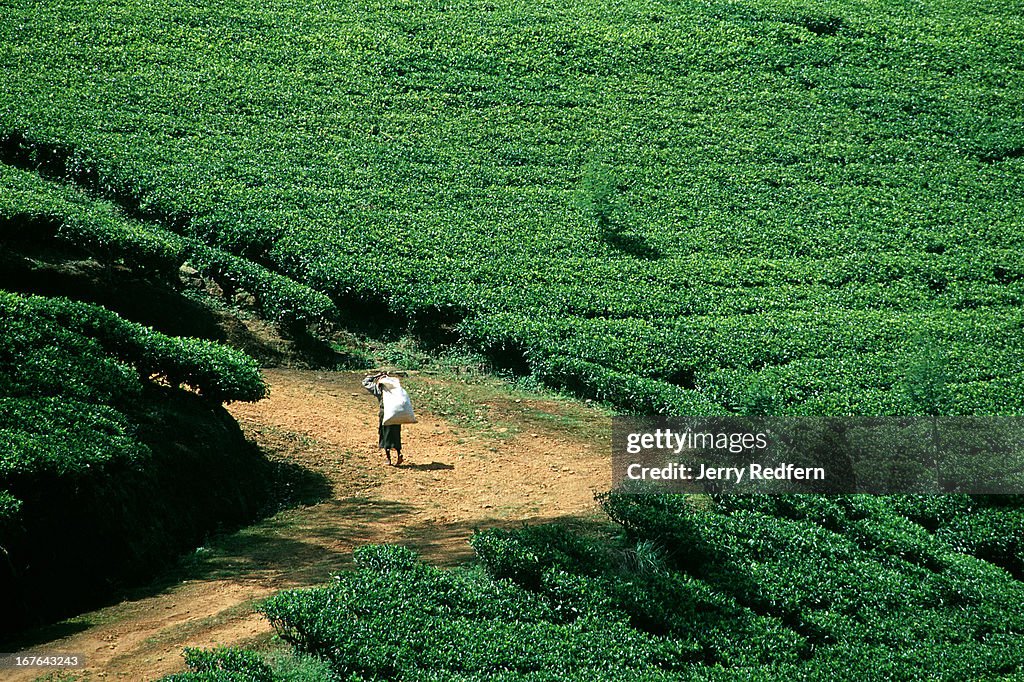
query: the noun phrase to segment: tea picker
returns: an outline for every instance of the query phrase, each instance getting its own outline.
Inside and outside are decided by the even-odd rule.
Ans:
[[[416,423],[408,392],[401,386],[398,376],[385,372],[365,376],[362,382],[363,387],[377,398],[379,403],[379,448],[384,450],[388,464],[392,465],[391,450],[395,449],[397,456],[394,466],[403,464],[401,437],[401,425]]]

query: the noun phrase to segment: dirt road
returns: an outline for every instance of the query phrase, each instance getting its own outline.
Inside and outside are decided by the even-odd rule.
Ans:
[[[332,573],[350,567],[352,548],[366,543],[401,543],[416,549],[431,563],[450,566],[472,556],[467,540],[474,528],[558,519],[591,518],[598,514],[592,494],[610,486],[606,416],[560,401],[512,397],[497,390],[484,394],[463,382],[420,376],[408,380],[411,393],[434,396],[435,412],[419,408],[420,423],[403,428],[406,462],[401,468],[387,467],[376,447],[376,401],[361,388],[359,373],[278,369],[265,371],[271,396],[256,404],[238,403],[228,407],[248,435],[272,457],[286,458],[319,475],[325,499],[317,504],[286,510],[253,526],[215,540],[184,563],[186,579],[153,588],[138,599],[85,615],[68,627],[81,630],[35,649],[83,654],[89,666],[70,679],[150,680],[183,669],[182,647],[266,643],[272,634],[268,623],[252,611],[253,603],[280,589],[326,582]],[[39,671],[3,672],[11,682],[36,679]],[[463,406],[462,411],[436,408],[444,402],[437,395]]]

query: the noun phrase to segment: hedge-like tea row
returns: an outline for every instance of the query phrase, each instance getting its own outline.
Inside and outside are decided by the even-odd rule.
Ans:
[[[0,481],[9,482],[15,477],[41,480],[49,476],[75,475],[111,461],[139,461],[149,454],[149,449],[138,441],[134,427],[119,410],[109,406],[80,401],[68,396],[49,396],[37,398],[0,398],[0,442],[4,446],[0,455]],[[0,514],[17,511],[17,506],[0,505]]]
[[[80,190],[43,179],[35,174],[0,164],[0,236],[18,242],[60,244],[85,253],[104,263],[121,263],[146,274],[176,280],[178,268],[186,262],[218,284],[229,300],[237,291],[245,291],[253,297],[256,311],[263,318],[284,325],[324,323],[336,319],[337,311],[332,301],[325,295],[263,266],[218,248],[209,246],[194,238],[177,234],[154,222],[128,219],[113,203],[92,198]]]
[[[134,462],[149,455],[127,414],[150,380],[187,387],[216,402],[261,399],[267,392],[256,362],[242,352],[202,340],[169,337],[123,319],[103,308],[75,301],[0,293],[0,486],[13,485],[14,479],[43,481],[48,477],[72,476],[112,461]],[[17,504],[0,504],[0,513],[10,515],[18,510]]]
[[[109,310],[85,303],[0,292],[0,545],[4,559],[0,563],[0,635],[69,615],[73,610],[93,607],[121,584],[147,578],[179,552],[188,550],[217,528],[249,521],[267,502],[272,471],[220,404],[224,401],[261,399],[267,392],[256,361],[239,351],[202,340],[170,337],[124,319]]]
[[[185,260],[196,268],[200,273],[213,279],[228,297],[236,291],[242,290],[249,293],[254,299],[256,312],[265,319],[273,321],[287,329],[293,325],[307,325],[317,323],[329,323],[337,318],[337,310],[332,301],[325,295],[276,272],[270,271],[260,265],[216,248],[210,247],[190,239],[182,239],[182,253]]]
[[[987,497],[946,496],[925,498],[903,497],[893,498],[892,503],[898,511],[932,531],[947,544],[957,550],[971,554],[1004,568],[1019,580],[1024,578],[1024,498],[1019,495],[1000,495]]]
[[[225,408],[189,392],[160,387],[150,387],[113,405],[96,405],[61,397],[22,400],[3,398],[0,415],[0,491],[7,490],[9,496],[0,494],[0,541],[5,559],[0,564],[0,637],[98,607],[103,601],[122,596],[129,586],[144,584],[178,556],[195,548],[212,534],[249,522],[269,507],[276,480],[274,467],[248,442]]]
[[[90,400],[120,400],[139,383],[128,371],[134,370],[138,377],[160,379],[174,386],[184,385],[213,400],[221,402],[237,400],[254,401],[264,397],[266,388],[255,361],[244,353],[213,342],[197,339],[170,337],[138,324],[124,320],[114,313],[98,306],[58,298],[26,297],[0,292],[0,313],[5,319],[2,351],[7,360],[2,377],[3,393],[11,395],[37,396],[80,391]],[[64,361],[70,361],[72,372],[68,374]]]
[[[886,498],[851,496],[835,500],[821,497],[721,497],[718,508],[702,509],[689,506],[679,498],[664,499],[612,495],[604,499],[605,508],[637,538],[656,539],[670,549],[672,563],[759,612],[775,614],[816,643],[830,645],[820,656],[837,663],[855,659],[857,648],[887,650],[884,670],[898,671],[900,666],[923,665],[940,679],[961,679],[993,672],[1020,669],[1024,664],[1021,643],[1024,632],[1024,585],[994,565],[959,551],[965,548],[927,530],[897,513]],[[954,662],[946,657],[946,651],[957,651],[962,659]],[[1007,513],[1006,519],[1019,523],[1020,514]]]
[[[184,651],[185,662],[190,671],[162,678],[163,682],[274,682],[272,671],[259,655],[253,652],[232,648],[221,648],[210,650],[201,650],[187,647]]]
[[[260,607],[282,635],[299,650],[327,658],[342,679],[425,679],[431,676],[458,679],[481,679],[503,674],[506,679],[573,679],[604,679],[607,674],[622,671],[649,675],[654,679],[670,679],[669,673],[682,669],[697,653],[689,646],[636,631],[620,618],[582,618],[566,622],[556,616],[547,600],[508,581],[493,581],[479,572],[443,571],[416,562],[409,566],[404,559],[380,570],[368,566],[340,576],[337,583],[328,587],[279,593]]]
[[[726,316],[689,316],[671,320],[559,318],[500,312],[468,319],[460,326],[465,335],[496,358],[520,357],[525,365],[548,382],[643,413],[705,414],[715,408],[741,409],[757,391],[770,396],[775,413],[836,414],[914,414],[923,410],[906,388],[914,367],[931,349],[937,355],[943,376],[942,411],[949,414],[1019,414],[1024,408],[1024,393],[1011,388],[1020,385],[1024,356],[1024,318],[1019,307],[957,311],[904,312],[830,309]],[[919,335],[910,347],[901,347],[910,329]]]

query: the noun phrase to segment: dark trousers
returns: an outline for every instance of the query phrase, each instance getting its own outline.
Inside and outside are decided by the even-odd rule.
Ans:
[[[391,425],[387,426],[383,425],[383,409],[381,409],[379,415],[379,448],[387,450],[395,450],[400,451],[402,447],[401,442],[401,425]]]

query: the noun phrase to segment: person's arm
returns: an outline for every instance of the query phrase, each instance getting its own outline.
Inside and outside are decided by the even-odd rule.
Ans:
[[[382,393],[380,388],[377,384],[377,380],[381,377],[380,373],[375,375],[370,375],[363,379],[362,384],[365,389],[379,399]]]
[[[381,397],[381,388],[377,384],[377,379],[380,379],[379,375],[371,375],[362,381],[362,386],[375,395],[373,397]]]

